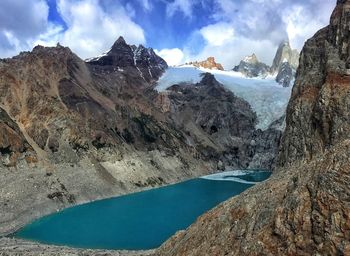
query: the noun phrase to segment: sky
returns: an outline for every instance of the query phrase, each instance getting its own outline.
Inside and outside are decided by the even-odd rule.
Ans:
[[[304,42],[320,29],[328,24],[331,13],[335,6],[336,0],[0,0],[0,58],[11,57],[22,51],[31,50],[35,45],[54,46],[58,42],[62,45],[70,47],[75,53],[83,59],[96,56],[107,51],[120,35],[130,44],[142,44],[153,49],[171,65],[177,65],[196,60],[203,60],[210,56],[214,56],[218,62],[222,63],[226,69],[231,69],[245,56],[255,53],[261,61],[270,65],[280,41],[289,39],[292,47],[301,50]]]

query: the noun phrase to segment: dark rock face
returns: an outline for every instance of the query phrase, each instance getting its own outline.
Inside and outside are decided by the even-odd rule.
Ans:
[[[29,144],[26,140],[17,124],[9,117],[7,113],[4,109],[0,108],[0,159],[4,165],[9,166],[15,165],[19,157],[23,157],[27,156],[32,155],[33,159],[35,158],[35,154],[33,150]],[[29,163],[31,158],[27,158]]]
[[[349,96],[350,89],[349,85],[350,79],[348,74],[349,62],[349,47],[347,43],[348,37],[346,30],[350,23],[350,19],[347,15],[350,13],[348,0],[343,3],[339,3],[332,15],[331,22],[329,26],[321,30],[311,39],[307,41],[301,55],[301,64],[292,94],[292,98],[287,111],[287,127],[284,137],[284,146],[280,153],[280,165],[287,165],[299,160],[309,160],[314,158],[314,156],[341,142],[349,136],[350,128],[349,123],[350,119]]]
[[[275,172],[269,180],[226,202],[201,217],[188,230],[178,233],[161,247],[157,255],[350,255],[350,227],[349,220],[350,206],[349,202],[350,194],[350,136],[349,107],[350,83],[347,64],[349,60],[348,29],[350,22],[350,1],[339,1],[332,15],[330,25],[320,31],[311,39],[307,41],[301,54],[300,63],[291,99],[287,110],[286,125]]]
[[[169,88],[167,96],[170,102],[169,110],[172,118],[179,130],[183,130],[192,142],[204,159],[219,159],[223,165],[238,168],[263,168],[270,169],[278,148],[281,132],[272,128],[265,131],[255,130],[257,119],[256,115],[252,110],[249,104],[242,99],[237,97],[230,91],[225,89],[215,78],[212,74],[207,73],[203,75],[202,82],[194,84],[175,85]]]
[[[233,71],[240,72],[246,76],[249,77],[256,77],[260,76],[264,77],[268,75],[270,71],[270,67],[264,63],[260,62],[257,58],[255,54],[252,55],[247,57],[243,60],[242,60],[238,66],[234,67]]]
[[[152,81],[157,80],[167,67],[167,63],[163,59],[156,55],[152,48],[148,48],[148,49],[141,45],[137,47],[133,45],[128,45],[121,36],[114,44],[110,50],[105,54],[99,57],[94,58],[87,60],[89,64],[98,66],[102,66],[107,69],[108,67],[113,69],[117,68],[121,69],[126,68],[132,68],[137,70],[133,72],[139,72],[142,77],[148,82]]]
[[[295,72],[289,63],[290,62],[285,62],[281,64],[276,77],[276,81],[284,87],[289,87],[294,78]]]

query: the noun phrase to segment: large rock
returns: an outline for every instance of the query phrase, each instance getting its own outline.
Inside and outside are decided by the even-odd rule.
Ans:
[[[194,224],[185,231],[179,232],[158,250],[158,255],[350,255],[350,138],[350,77],[348,72],[349,62],[348,28],[350,23],[350,1],[338,1],[329,26],[321,30],[311,39],[307,41],[301,54],[300,65],[287,113],[287,123],[275,172],[269,180],[254,187],[239,196],[233,198],[200,217]]]

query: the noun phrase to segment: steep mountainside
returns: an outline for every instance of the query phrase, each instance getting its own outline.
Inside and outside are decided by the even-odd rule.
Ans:
[[[281,132],[272,128],[263,132],[255,130],[256,116],[247,102],[227,91],[213,77],[206,75],[199,84],[190,85],[189,89],[173,90],[168,94],[160,94],[154,89],[155,83],[167,67],[166,63],[150,49],[128,45],[123,38],[119,38],[107,53],[85,62],[65,47],[35,47],[32,52],[24,52],[13,58],[0,60],[0,234],[10,232],[35,218],[74,204],[157,186],[203,175],[231,165],[236,168],[255,167],[270,167],[276,154]],[[181,90],[188,92],[191,97],[182,94]],[[217,106],[226,107],[225,111]],[[202,114],[197,111],[202,107]]]
[[[314,37],[306,42],[301,54],[300,65],[287,113],[287,126],[282,141],[275,174],[267,181],[224,203],[201,217],[188,230],[178,233],[158,250],[158,255],[350,255],[350,139],[349,135],[350,123],[350,94],[348,29],[350,22],[350,0],[338,0],[337,5],[331,17],[330,25],[316,33]]]
[[[186,134],[193,145],[209,159],[220,159],[220,168],[227,166],[242,168],[263,168],[270,169],[276,154],[282,132],[275,128],[269,128],[263,131],[255,128],[257,120],[257,116],[246,101],[238,97],[216,80],[213,74],[205,73],[199,83],[193,84],[175,84],[159,95],[160,100],[163,104],[163,109],[170,114],[175,124],[177,129],[182,131]]]

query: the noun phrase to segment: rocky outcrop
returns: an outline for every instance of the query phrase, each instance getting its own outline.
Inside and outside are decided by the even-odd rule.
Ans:
[[[0,108],[0,158],[3,165],[8,166],[15,166],[17,161],[21,158],[29,163],[36,160],[34,151],[26,140],[20,129],[16,123],[9,117],[7,113],[4,109]]]
[[[254,53],[253,55],[245,57],[240,63],[239,65],[233,68],[233,71],[239,72],[243,74],[248,77],[265,77],[269,74],[270,70],[270,67],[264,63],[260,62]]]
[[[350,194],[350,133],[349,110],[350,94],[348,68],[349,62],[348,29],[350,22],[350,1],[338,1],[329,26],[321,30],[311,39],[307,41],[302,51],[296,80],[287,112],[286,125],[275,172],[269,180],[256,186],[242,194],[229,200],[201,217],[188,230],[179,232],[161,247],[157,255],[350,255],[350,227],[349,220],[350,206],[349,202]]]
[[[235,96],[233,92],[227,89],[215,79],[214,75],[208,73],[204,73],[201,82],[194,84],[183,84],[171,86],[166,92],[159,95],[160,102],[164,102],[166,108],[178,130],[184,131],[193,146],[198,149],[197,151],[203,154],[201,158],[208,160],[213,159],[218,159],[222,170],[224,167],[239,168],[254,168],[271,169],[272,163],[276,154],[281,134],[280,130],[272,128],[263,131],[255,129],[257,119],[256,115],[252,110],[249,104],[244,100]],[[164,96],[168,99],[164,101]]]
[[[207,60],[203,61],[198,61],[186,63],[185,65],[192,65],[199,68],[200,67],[208,69],[219,70],[224,70],[223,66],[219,63],[216,62],[214,57],[208,57]]]

